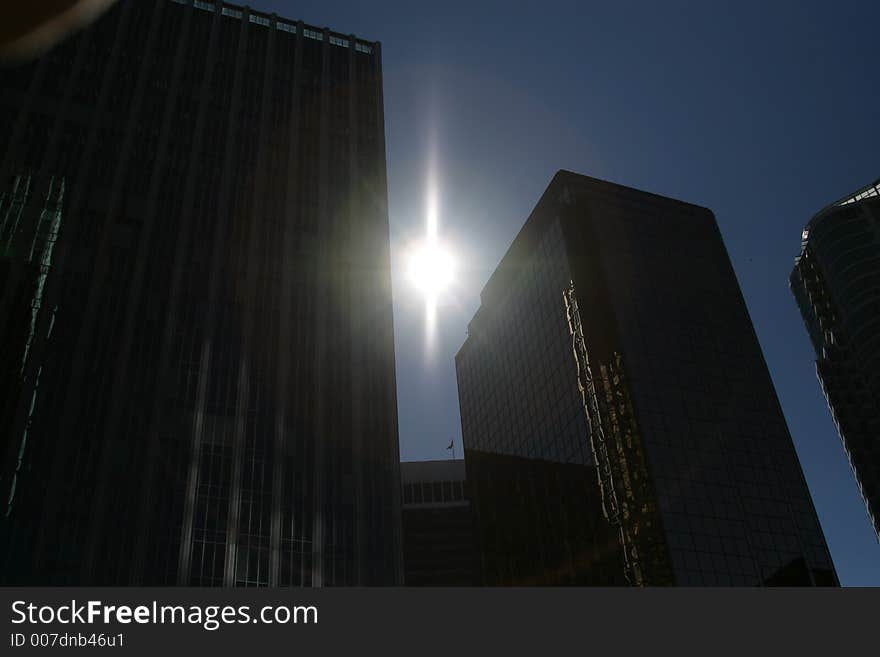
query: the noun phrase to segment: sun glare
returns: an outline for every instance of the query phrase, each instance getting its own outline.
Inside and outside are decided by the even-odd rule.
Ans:
[[[446,290],[453,283],[455,265],[454,260],[448,250],[440,243],[434,239],[429,239],[414,247],[409,255],[408,266],[408,277],[411,283],[428,298],[435,298]]]
[[[425,338],[426,356],[431,357],[434,349],[438,319],[438,309],[448,301],[445,297],[450,295],[455,284],[456,262],[453,253],[439,237],[440,211],[440,199],[436,161],[436,150],[432,138],[429,154],[425,214],[425,235],[422,240],[411,244],[406,248],[404,262],[406,277],[413,288],[423,297],[425,306]]]

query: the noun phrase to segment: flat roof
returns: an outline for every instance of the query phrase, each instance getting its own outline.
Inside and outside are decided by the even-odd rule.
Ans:
[[[692,203],[566,170],[561,168],[555,174],[540,198],[483,287],[480,294],[481,306],[476,311],[468,324],[468,334],[456,355],[456,360],[464,353],[469,343],[471,327],[479,324],[483,308],[489,296],[503,284],[506,266],[521,255],[532,234],[540,223],[539,217],[546,206],[557,201],[567,190],[590,190],[602,195],[624,199],[636,199],[641,203],[655,203],[659,206],[679,205],[702,212],[712,212],[708,208]]]
[[[221,8],[226,8],[240,12],[247,11],[249,15],[252,15],[271,20],[275,19],[280,22],[292,24],[303,23],[303,28],[322,33],[326,30],[330,32],[330,36],[347,39],[353,38],[365,44],[372,45],[379,45],[380,41],[373,41],[347,33],[338,32],[325,27],[318,27],[297,20],[258,10],[248,5],[241,5],[213,0],[169,0],[182,5],[194,5],[196,9],[207,11],[213,10],[214,6],[218,4]]]

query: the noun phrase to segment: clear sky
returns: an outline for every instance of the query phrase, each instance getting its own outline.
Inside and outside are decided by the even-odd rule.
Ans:
[[[446,447],[453,438],[460,456],[460,423],[453,361],[484,284],[555,172],[563,168],[710,207],[715,212],[775,383],[842,584],[880,586],[880,550],[814,373],[814,356],[787,282],[805,222],[825,205],[880,176],[880,82],[878,76],[880,2],[478,2],[337,2],[330,0],[253,0],[254,7],[382,42],[391,225],[401,458],[407,461],[450,457]],[[428,176],[433,168],[438,192],[439,236],[455,248],[459,264],[456,285],[440,309],[433,347],[426,348],[424,304],[401,274],[406,244],[424,234]]]

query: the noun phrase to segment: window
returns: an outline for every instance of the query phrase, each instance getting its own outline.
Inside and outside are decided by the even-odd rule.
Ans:
[[[372,53],[372,47],[365,44],[360,43],[356,43],[356,50],[363,53],[370,54]]]
[[[277,22],[277,29],[283,31],[295,34],[296,32],[296,26],[294,25],[282,22]]]
[[[309,29],[303,29],[303,35],[308,38],[320,41],[323,41],[323,34],[319,32]]]
[[[195,0],[194,6],[199,9],[212,12],[214,11],[214,5],[208,2],[204,2],[200,0]]]
[[[252,14],[249,17],[249,21],[256,24],[266,26],[270,26],[270,21],[268,18]]]
[[[240,19],[242,17],[242,13],[240,10],[224,7],[221,12],[223,16],[228,16],[234,18]]]
[[[350,42],[346,39],[343,39],[335,36],[330,36],[330,44],[344,47],[348,47]]]

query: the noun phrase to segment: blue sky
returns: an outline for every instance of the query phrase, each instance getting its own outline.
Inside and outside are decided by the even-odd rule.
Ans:
[[[880,22],[880,2],[540,2],[447,2],[443,3],[258,0],[255,7],[382,42],[393,263],[395,270],[395,317],[401,456],[405,461],[447,457],[450,438],[460,445],[460,428],[453,359],[484,284],[556,170],[563,168],[707,206],[715,212],[776,386],[841,582],[847,585],[880,585],[880,550],[814,373],[813,354],[787,282],[805,222],[824,205],[880,176],[880,86],[877,79],[877,27]],[[440,236],[455,247],[460,265],[455,288],[439,312],[436,342],[426,349],[423,304],[400,274],[405,245],[423,234],[428,170],[433,159],[438,183]]]

